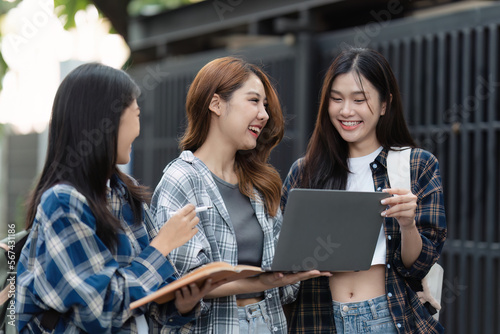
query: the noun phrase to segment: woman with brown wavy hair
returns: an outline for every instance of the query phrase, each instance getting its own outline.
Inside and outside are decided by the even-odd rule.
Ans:
[[[246,264],[270,269],[282,220],[279,204],[281,192],[281,180],[279,174],[268,162],[270,152],[282,139],[284,131],[284,120],[276,92],[265,73],[256,66],[237,58],[227,57],[211,61],[200,70],[189,89],[186,105],[188,124],[180,144],[183,153],[167,166],[153,196],[152,207],[157,223],[161,223],[175,211],[188,203],[213,208],[200,213],[199,231],[191,241],[173,251],[171,256],[182,275],[196,268],[213,261],[223,261],[233,265]],[[184,326],[193,328],[195,333],[286,333],[286,323],[281,304],[293,301],[297,287],[289,285],[303,279],[318,275],[318,271],[311,272],[287,275],[271,273],[227,283],[215,289],[204,298],[200,316],[193,322]]]

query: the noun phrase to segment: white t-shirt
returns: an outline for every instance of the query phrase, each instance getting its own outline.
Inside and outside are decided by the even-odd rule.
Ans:
[[[353,191],[362,191],[373,192],[375,187],[370,166],[370,162],[371,164],[383,149],[380,146],[378,149],[366,156],[353,158],[348,158],[348,167],[351,172],[348,176],[346,190]],[[371,265],[384,264],[386,263],[386,243],[383,223],[382,224]]]

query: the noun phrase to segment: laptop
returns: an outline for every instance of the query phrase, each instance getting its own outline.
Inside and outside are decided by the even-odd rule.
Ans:
[[[380,231],[384,219],[380,214],[386,207],[379,202],[384,198],[388,198],[390,194],[379,192],[361,192],[340,190],[306,189],[295,188],[290,191],[284,215],[283,222],[272,265],[272,271],[295,272],[316,269],[323,271],[350,271],[369,270]]]

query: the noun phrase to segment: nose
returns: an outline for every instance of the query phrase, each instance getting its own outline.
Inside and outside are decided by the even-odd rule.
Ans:
[[[264,105],[262,105],[259,109],[259,114],[258,112],[257,118],[262,121],[267,121],[269,118],[269,116]]]
[[[346,101],[342,106],[339,112],[340,115],[344,117],[347,117],[353,114],[353,110],[349,103]]]

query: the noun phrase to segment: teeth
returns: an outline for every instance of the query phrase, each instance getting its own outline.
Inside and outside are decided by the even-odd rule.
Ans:
[[[248,129],[258,134],[260,132],[260,128],[252,126],[251,125]]]
[[[354,126],[362,122],[358,121],[342,121],[342,125],[343,124],[347,126]]]

